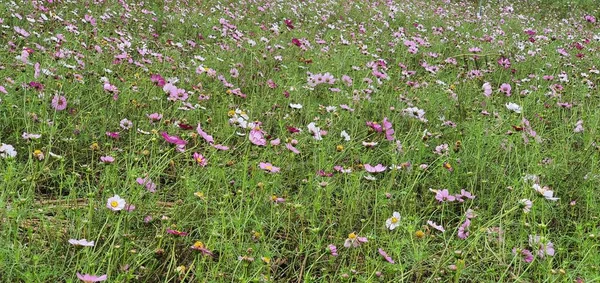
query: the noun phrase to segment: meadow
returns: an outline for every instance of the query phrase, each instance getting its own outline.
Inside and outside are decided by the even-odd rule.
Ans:
[[[245,0],[241,1],[35,0],[0,2],[0,282],[578,282],[600,281],[600,133],[600,23],[600,10],[593,1],[433,1]]]

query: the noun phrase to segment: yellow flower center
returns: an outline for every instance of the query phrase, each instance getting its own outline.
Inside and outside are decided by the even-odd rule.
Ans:
[[[110,206],[111,204],[111,207],[115,208],[119,206],[117,205],[119,205],[117,201],[111,201]]]
[[[36,150],[33,152],[34,156],[37,156],[42,154],[42,151],[40,150]]]
[[[204,161],[205,160],[201,157],[197,157],[196,160],[198,163],[203,163]]]
[[[229,110],[228,112],[228,116],[232,117],[233,116],[235,115],[235,111],[233,110]]]
[[[272,171],[273,167],[269,165],[268,165],[264,168],[267,170]]]
[[[344,150],[344,146],[342,145],[338,145],[337,147],[336,145],[336,150],[339,151],[343,151]]]
[[[357,238],[357,235],[354,233],[350,233],[348,236],[349,239],[353,240]]]
[[[395,224],[396,222],[397,224],[398,220],[396,217],[392,217],[391,219],[391,223]]]
[[[193,247],[199,249],[201,248],[205,248],[205,245],[200,241],[196,241],[193,246],[195,246]]]
[[[226,92],[227,94],[231,94],[232,92],[229,88]]]

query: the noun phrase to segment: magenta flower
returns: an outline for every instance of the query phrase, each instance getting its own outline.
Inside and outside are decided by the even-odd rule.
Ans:
[[[364,164],[364,167],[367,172],[372,173],[377,173],[382,172],[386,170],[386,167],[381,164],[377,164],[376,166],[372,166],[369,164]]]
[[[188,234],[187,232],[177,231],[178,230],[167,229],[166,232],[173,235],[180,236],[187,236]]]
[[[382,248],[379,248],[378,251],[381,256],[384,257],[385,260],[392,264],[396,263],[395,262]]]
[[[337,249],[337,247],[335,245],[331,244],[327,246],[329,247],[328,248],[331,253],[332,256],[338,256]]]
[[[52,102],[51,104],[54,109],[58,111],[62,111],[62,110],[66,109],[67,105],[67,101],[65,97],[63,96],[55,95],[52,100]]]
[[[207,164],[207,160],[203,155],[196,152],[194,152],[193,157],[197,164],[201,166],[201,167],[205,167]]]
[[[260,169],[262,169],[264,170],[272,173],[276,173],[280,171],[280,168],[278,167],[273,166],[271,163],[267,163],[261,162],[259,164]]]
[[[435,198],[440,202],[444,202],[446,201],[451,202],[455,200],[455,197],[452,195],[450,195],[447,189],[443,189],[445,190],[434,190],[434,191],[436,194]]]
[[[162,87],[166,84],[166,82],[162,76],[158,74],[152,74],[150,80],[151,78],[151,82],[155,83],[157,86]]]
[[[383,127],[381,125],[376,122],[372,121],[369,121],[365,124],[377,132],[381,132],[383,131]]]
[[[78,279],[79,279],[85,283],[99,282],[107,280],[107,275],[96,276],[96,275],[83,274],[77,273],[77,275]]]
[[[210,144],[213,144],[214,142],[214,141],[213,137],[202,130],[201,125],[199,122],[197,128],[197,133],[206,141]]]
[[[111,138],[115,139],[119,139],[120,137],[120,133],[118,132],[106,132],[106,135]]]
[[[161,135],[167,142],[172,144],[185,146],[187,143],[188,142],[182,139],[177,136],[171,136],[166,133],[167,132],[162,132]]]

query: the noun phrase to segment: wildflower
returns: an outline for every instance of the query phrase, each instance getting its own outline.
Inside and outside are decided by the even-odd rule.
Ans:
[[[106,132],[106,135],[111,138],[115,139],[119,139],[120,137],[120,133],[118,132]]]
[[[191,247],[191,249],[197,250],[201,252],[204,255],[213,256],[213,253],[209,250],[206,247],[201,241],[196,241]]]
[[[522,208],[524,213],[529,213],[532,207],[532,201],[528,199],[521,199],[519,202],[519,204]]]
[[[4,144],[3,142],[0,146],[0,157],[5,158],[12,158],[16,157],[17,153],[13,146],[9,144]]]
[[[555,252],[553,243],[550,241],[544,238],[537,235],[533,236],[534,235],[529,235],[529,244],[532,248],[536,248],[538,249],[537,253],[540,258],[544,258],[546,255],[550,256],[554,256]]]
[[[154,184],[150,178],[146,177],[142,179],[143,178],[138,177],[136,180],[137,183],[144,186],[148,191],[153,193],[156,192],[157,185],[155,183]]]
[[[557,201],[559,198],[554,197],[554,193],[550,188],[546,186],[542,187],[538,184],[533,184],[533,189],[543,196],[548,200],[553,201]]]
[[[439,225],[436,223],[430,220],[426,222],[428,223],[427,224],[437,230],[443,232],[441,233],[445,232],[445,229],[440,225]]]
[[[130,120],[126,119],[122,119],[120,122],[120,127],[125,130],[129,130],[133,125],[133,124]]]
[[[113,158],[115,157],[109,156],[101,156],[100,158],[101,162],[106,163],[113,163],[115,159]]]
[[[349,234],[347,239],[345,240],[344,245],[346,248],[351,247],[357,247],[364,243],[368,242],[367,238],[365,237],[361,237],[357,236],[354,232]]]
[[[264,137],[264,132],[257,126],[250,131],[249,136],[249,140],[254,144],[260,146],[265,146],[266,144],[266,140]]]
[[[532,252],[526,249],[521,249],[513,248],[512,253],[516,256],[517,254],[521,255],[521,256],[526,263],[530,263],[532,262],[534,258]]]
[[[468,229],[471,224],[471,222],[469,218],[468,217],[458,229],[458,237],[461,239],[465,239],[469,236],[469,232]]]
[[[366,121],[366,125],[371,128],[375,131],[377,132],[381,132],[383,131],[383,127],[379,124],[376,122],[372,121],[368,121],[367,123]]]
[[[329,247],[328,248],[332,256],[338,256],[337,249],[337,247],[335,245],[331,244],[327,246]]]
[[[520,105],[510,102],[506,104],[505,105],[508,110],[509,110],[513,111],[517,113],[521,113],[522,109]]]
[[[286,143],[286,148],[291,151],[295,154],[300,154],[300,151],[296,148],[290,143]]]
[[[381,248],[379,248],[378,251],[381,256],[384,257],[385,260],[392,264],[394,264],[395,263],[393,259]]]
[[[573,131],[576,133],[579,133],[584,131],[583,122],[583,120],[578,120],[575,125],[576,126]]]
[[[118,211],[124,209],[125,207],[126,201],[119,196],[118,195],[114,195],[114,196],[108,199],[107,204],[107,208],[108,208],[114,211]]]
[[[289,106],[290,107],[294,109],[302,109],[303,106],[300,104],[296,104],[290,103]]]
[[[491,96],[492,92],[492,88],[489,82],[485,82],[482,87],[484,92],[484,96],[489,97]]]
[[[419,230],[415,232],[415,237],[420,238],[418,239],[422,239],[425,235],[425,233],[423,231]]]
[[[193,158],[196,162],[196,163],[202,167],[205,167],[207,164],[207,160],[203,155],[196,152],[194,152],[193,157]]]
[[[32,134],[24,132],[23,131],[22,138],[28,141],[31,139],[37,139],[41,138],[41,134]]]
[[[276,173],[280,171],[280,168],[278,167],[276,167],[269,163],[260,162],[259,165],[260,169],[262,169],[269,172],[274,173]]]
[[[387,117],[385,117],[383,121],[383,126],[385,130],[385,135],[387,140],[392,141],[394,140],[394,136],[393,136],[395,132],[393,128],[392,129],[392,124],[387,119]]]
[[[95,245],[94,241],[90,241],[88,242],[85,238],[83,239],[78,240],[76,239],[69,239],[68,242],[72,245],[77,246],[81,246],[92,247]]]
[[[107,275],[95,276],[96,275],[83,274],[77,273],[77,275],[78,279],[79,279],[85,283],[99,282],[107,280]]]
[[[500,87],[499,91],[503,93],[505,93],[506,96],[511,96],[511,91],[512,89],[510,85],[511,84],[503,83]]]
[[[463,198],[472,199],[476,198],[470,192],[463,189],[461,189],[461,193],[455,195],[456,200],[460,202],[464,202]]]
[[[285,198],[277,197],[276,195],[272,195],[271,197],[271,201],[273,201],[275,203],[283,203],[285,202]]]
[[[153,113],[151,114],[147,114],[147,116],[150,120],[153,123],[161,120],[163,116],[162,114],[157,113]]]
[[[66,109],[67,105],[67,101],[65,97],[63,96],[55,95],[52,100],[52,102],[51,104],[54,109],[58,111],[62,111],[62,110]]]
[[[313,138],[316,140],[322,140],[322,132],[320,128],[316,126],[314,122],[312,122],[307,125],[309,132],[313,134]]]
[[[364,167],[367,172],[372,173],[377,173],[382,172],[386,170],[386,166],[384,166],[381,164],[377,164],[376,166],[372,166],[369,164],[364,164]]]
[[[435,198],[440,202],[444,202],[446,201],[451,202],[455,200],[456,199],[455,196],[449,194],[448,190],[447,189],[441,190],[431,190],[430,188],[431,191],[436,193],[436,194]]]
[[[178,230],[167,229],[166,232],[173,235],[180,236],[187,236],[188,234],[187,232],[177,231]]]
[[[40,160],[40,161],[44,159],[45,157],[44,153],[41,150],[37,149],[33,152],[33,156],[39,160]]]
[[[202,130],[201,125],[200,123],[199,123],[196,130],[197,130],[197,133],[206,141],[210,144],[213,144],[214,142],[214,138],[210,135]]]
[[[388,218],[386,221],[386,226],[389,230],[393,230],[397,227],[399,226],[399,222],[401,218],[400,214],[397,212],[393,212],[393,213],[392,217]]]

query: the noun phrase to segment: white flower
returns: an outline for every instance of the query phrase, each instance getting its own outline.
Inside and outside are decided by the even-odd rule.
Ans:
[[[401,218],[400,214],[397,212],[393,212],[393,213],[392,217],[386,220],[386,226],[389,230],[393,230],[397,227],[399,226],[399,222]]]
[[[290,107],[294,109],[302,109],[303,106],[302,105],[298,103],[296,104],[290,103],[289,106]]]
[[[318,140],[322,140],[321,132],[320,128],[316,126],[314,122],[311,122],[311,123],[307,125],[308,130],[313,134],[314,139]]]
[[[95,245],[94,241],[92,241],[88,242],[85,238],[80,240],[72,239],[68,240],[69,243],[76,246],[83,246],[92,247]]]
[[[543,196],[548,200],[553,201],[557,201],[559,198],[554,197],[554,192],[551,190],[546,186],[542,187],[538,184],[534,184],[532,188]]]
[[[340,136],[344,138],[345,141],[350,141],[351,139],[348,133],[344,130],[342,131]]]
[[[521,113],[522,107],[517,104],[510,102],[505,105],[507,109],[513,111],[517,113]]]
[[[13,146],[9,144],[6,144],[2,143],[0,147],[0,157],[5,158],[12,158],[16,157],[17,153]]]
[[[327,106],[326,109],[327,112],[335,112],[337,109],[337,107],[333,106]]]
[[[107,208],[108,208],[114,211],[118,211],[124,209],[125,205],[126,205],[126,201],[119,196],[118,195],[114,195],[114,196],[108,199],[107,204]]]

